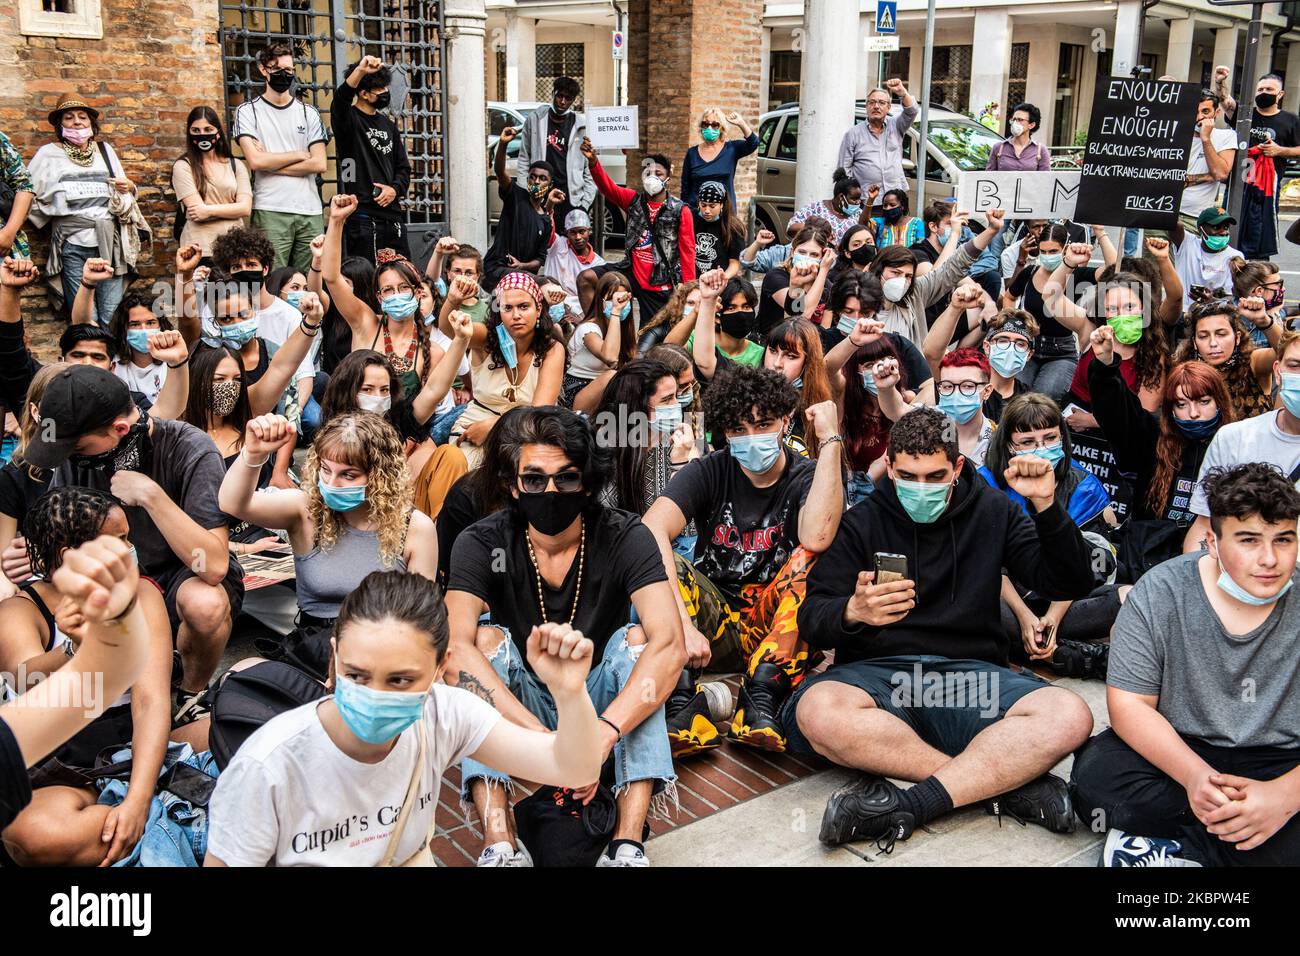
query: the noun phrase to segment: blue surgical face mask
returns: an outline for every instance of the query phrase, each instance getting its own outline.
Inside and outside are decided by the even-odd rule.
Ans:
[[[367,743],[377,745],[392,740],[422,717],[425,708],[428,692],[410,692],[378,691],[350,680],[338,673],[339,667],[336,657],[334,702],[344,723],[353,734]]]
[[[631,310],[631,304],[629,303],[620,310],[620,322],[626,320]],[[607,300],[604,304],[603,314],[607,319],[611,316],[613,303]]]
[[[947,244],[951,236],[951,229],[948,228],[939,233],[937,238],[940,245],[942,246]]]
[[[138,553],[136,548],[132,545],[130,548],[131,556],[134,564],[137,568],[139,566]]]
[[[351,511],[366,502],[366,485],[338,488],[326,485],[322,479],[318,479],[318,488],[326,506],[333,511],[342,513]]]
[[[434,286],[435,290],[439,296],[445,298],[448,292],[448,287],[445,279],[440,277],[435,281]]]
[[[1280,373],[1280,393],[1284,406],[1293,416],[1300,417],[1300,373]]]
[[[1063,253],[1048,254],[1044,253],[1040,253],[1038,259],[1038,265],[1048,272],[1053,272],[1062,265],[1063,257]]]
[[[299,291],[293,291],[286,293],[285,300],[289,305],[296,309],[299,309],[303,292]]]
[[[565,318],[566,312],[566,306],[563,302],[549,306],[548,313],[553,322],[561,322]]]
[[[1040,448],[1013,452],[1013,457],[1031,455],[1047,461],[1054,467],[1064,456],[1063,445],[1060,441]]]
[[[875,382],[873,369],[865,368],[862,372],[862,377],[864,386],[867,391],[874,396],[878,394],[878,389]]]
[[[781,431],[728,438],[728,447],[731,454],[744,469],[755,474],[763,474],[775,465],[781,454]]]
[[[675,431],[683,419],[683,410],[679,404],[675,403],[671,405],[655,406],[654,411],[654,417],[651,421],[651,428],[656,432],[663,434],[669,434]]]
[[[1188,438],[1197,440],[1207,438],[1213,435],[1217,429],[1221,420],[1221,411],[1217,411],[1212,418],[1192,420],[1179,418],[1173,415],[1173,421],[1176,427]]]
[[[683,410],[691,406],[694,401],[694,388],[688,388],[677,395],[677,400],[679,405]]]
[[[682,319],[690,319],[694,314],[696,310],[694,306],[688,305],[684,305],[682,313]]]
[[[862,205],[860,204],[855,204],[845,205],[843,208],[843,212],[846,217],[856,218],[860,216],[862,211]]]
[[[517,369],[517,348],[514,340],[509,333],[504,324],[498,324],[496,330],[497,339],[504,359],[511,370]]]
[[[803,384],[802,376],[800,376],[791,382],[792,386],[797,389],[801,389]]]
[[[996,372],[1005,378],[1014,378],[1023,368],[1027,362],[1028,354],[1017,349],[1010,343],[993,345],[989,352],[989,361]]]
[[[982,407],[982,401],[978,392],[970,396],[963,395],[960,391],[955,391],[950,395],[939,395],[938,409],[959,424],[965,424],[975,417]]]
[[[1243,588],[1229,575],[1220,562],[1221,572],[1216,583],[1219,588],[1234,599],[1249,606],[1262,607],[1275,603],[1283,597],[1290,589],[1294,581],[1290,577],[1279,592],[1271,598],[1261,598],[1251,594]]]
[[[388,296],[381,301],[381,310],[392,319],[403,320],[408,319],[415,313],[419,306],[418,300],[413,293],[407,292]]]
[[[801,253],[793,253],[791,261],[793,268],[815,265],[819,260],[813,256]]]
[[[245,320],[220,327],[219,333],[221,338],[237,347],[242,347],[257,333],[258,321],[255,316]]]
[[[837,329],[847,336],[851,334],[856,328],[858,318],[847,316],[841,316],[837,322]]]
[[[141,329],[129,329],[126,334],[127,343],[130,348],[135,351],[144,354],[148,354],[148,338],[151,333],[157,330]]]
[[[933,523],[946,511],[951,483],[934,483],[894,479],[894,485],[898,499],[914,522],[922,524]]]

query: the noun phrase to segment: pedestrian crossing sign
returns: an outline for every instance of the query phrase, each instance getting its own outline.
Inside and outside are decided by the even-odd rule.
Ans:
[[[896,34],[897,0],[878,0],[876,15],[876,34]]]

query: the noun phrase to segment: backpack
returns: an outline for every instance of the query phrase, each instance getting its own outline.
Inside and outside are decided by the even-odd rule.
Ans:
[[[219,768],[224,770],[239,748],[256,730],[274,717],[327,695],[325,687],[299,668],[282,661],[264,661],[243,670],[229,672],[209,695],[211,718],[209,734],[209,748]]]

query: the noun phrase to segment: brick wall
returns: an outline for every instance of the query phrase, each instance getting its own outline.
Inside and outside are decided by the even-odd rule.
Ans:
[[[169,274],[176,246],[171,237],[174,212],[169,198],[171,165],[185,148],[185,118],[193,105],[208,104],[219,108],[222,101],[221,54],[217,36],[218,10],[217,0],[195,0],[185,3],[150,0],[102,0],[104,36],[101,40],[21,36],[15,12],[0,18],[0,61],[17,65],[6,70],[7,82],[0,90],[0,126],[28,160],[53,134],[46,115],[64,93],[76,93],[101,111],[101,131],[122,160],[127,175],[138,185],[140,203],[154,231],[153,249],[143,250],[138,270],[147,278]],[[42,286],[31,288],[23,304],[34,350],[44,358],[51,358],[64,323],[51,314]],[[27,226],[36,262],[43,264],[46,257],[45,235]]]
[[[688,147],[700,142],[697,124],[701,111],[714,105],[726,111],[737,110],[757,132],[757,118],[761,108],[760,81],[763,0],[629,0],[629,102],[640,105],[644,151],[665,153],[678,167]],[[735,180],[740,213],[743,217],[756,188],[756,162],[752,156],[740,161]],[[629,157],[629,170],[639,169],[639,157]],[[636,181],[629,172],[629,184]]]

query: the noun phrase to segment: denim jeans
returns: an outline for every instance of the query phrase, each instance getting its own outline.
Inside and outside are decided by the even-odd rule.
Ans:
[[[621,792],[628,784],[647,779],[655,781],[655,793],[674,800],[675,778],[664,710],[662,706],[634,728],[627,731],[613,749],[613,764],[616,794]],[[557,712],[549,690],[530,673],[507,629],[498,627],[504,638],[489,660],[494,670],[515,697],[550,730],[557,727]],[[606,644],[601,661],[592,668],[586,681],[587,689],[597,713],[602,712],[622,691],[629,679],[641,649],[629,646],[626,626],[613,633]],[[483,779],[510,787],[510,777],[467,757],[462,764],[462,802],[469,802],[472,780]],[[662,812],[666,800],[655,799],[651,812]]]
[[[452,427],[462,414],[470,407],[469,403],[457,406],[445,413],[434,418],[430,427],[430,436],[436,445],[444,445],[448,443]]]
[[[1125,257],[1136,257],[1138,254],[1141,235],[1141,230],[1137,228],[1130,228],[1121,229],[1123,235],[1121,255]]]
[[[1047,395],[1063,407],[1078,364],[1077,340],[1073,336],[1055,337],[1039,336],[1035,343],[1035,352],[1017,377],[1022,384],[1031,390]]]
[[[112,866],[119,867],[201,867],[206,852],[208,819],[206,808],[192,806],[186,799],[162,789],[153,796],[144,832],[130,853]],[[188,744],[169,743],[160,776],[178,762],[186,764],[214,778],[219,774],[214,759],[208,750],[196,755]],[[110,806],[120,805],[127,793],[127,782],[114,779],[102,788],[97,803]],[[131,749],[127,748],[113,755],[114,762],[131,757]]]
[[[853,471],[850,476],[846,486],[847,501],[850,508],[866,499],[874,489],[874,485],[867,471]]]
[[[67,309],[70,315],[77,292],[81,285],[81,278],[87,259],[100,257],[98,247],[88,247],[66,242],[61,250],[62,260],[61,282]],[[97,283],[94,292],[94,304],[96,317],[99,325],[106,328],[124,294],[124,278],[120,276]]]

